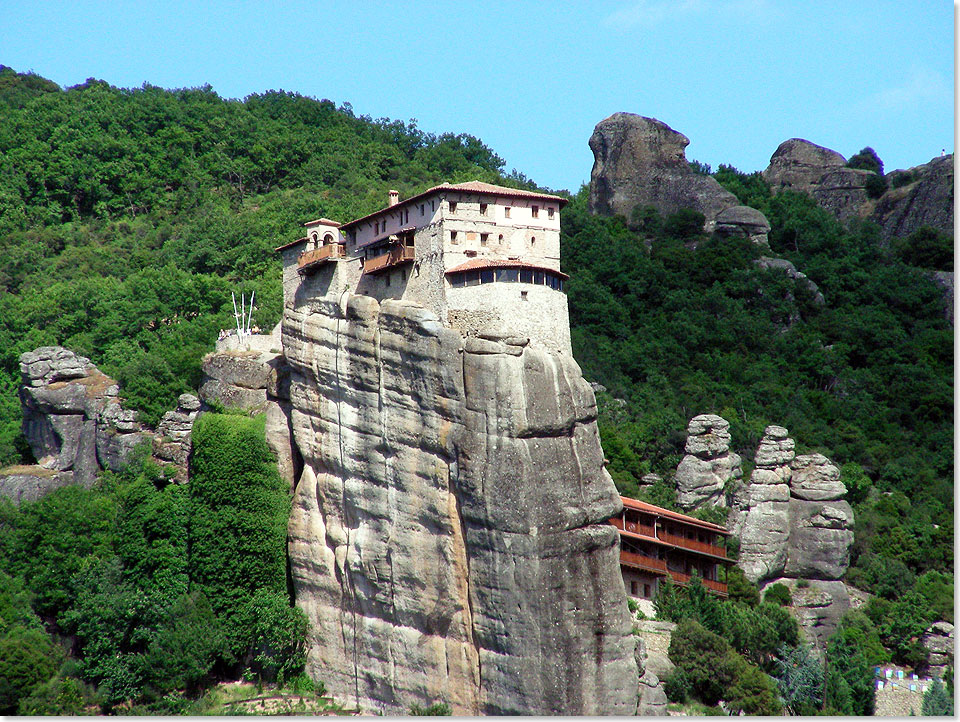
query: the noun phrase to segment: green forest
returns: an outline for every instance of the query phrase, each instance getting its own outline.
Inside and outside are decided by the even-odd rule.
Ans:
[[[713,649],[742,690],[743,711],[781,709],[854,713],[873,708],[858,674],[881,660],[923,666],[916,634],[937,618],[953,621],[953,334],[930,271],[952,269],[952,239],[929,229],[887,243],[868,221],[845,228],[806,196],[788,192],[773,195],[761,176],[722,165],[713,177],[770,220],[769,251],[742,239],[711,237],[691,210],[663,218],[652,208],[636,208],[630,218],[591,216],[584,188],[563,209],[562,252],[575,356],[588,380],[599,383],[600,431],[611,474],[621,492],[672,507],[671,477],[683,453],[687,421],[696,414],[717,413],[727,419],[747,476],[765,425],[786,425],[802,453],[820,451],[840,465],[857,518],[849,582],[876,596],[869,607],[845,621],[832,643],[841,664],[818,670],[829,695],[791,697],[784,659],[810,667],[789,623],[744,580],[741,596],[716,609],[691,587],[664,601],[662,616],[685,624],[676,654],[689,662],[671,684],[676,696],[708,702],[715,694],[684,644]],[[230,293],[256,293],[255,323],[267,330],[281,318],[280,261],[273,248],[298,237],[302,221],[321,216],[344,220],[378,209],[392,187],[406,197],[438,183],[477,180],[533,189],[538,186],[473,136],[423,133],[416,123],[354,115],[351,107],[279,90],[226,100],[211,89],[118,88],[93,78],[71,89],[0,66],[0,417],[0,467],[33,462],[20,430],[19,355],[42,345],[65,345],[119,381],[126,403],[151,425],[201,382],[201,359],[233,318]],[[9,667],[0,690],[0,713],[75,713],[96,704],[102,711],[183,712],[211,681],[239,676],[316,688],[302,673],[305,622],[290,604],[281,532],[290,501],[262,445],[262,421],[212,413],[195,430],[190,488],[176,486],[145,458],[121,474],[105,474],[95,489],[64,488],[35,503],[0,505],[0,657]],[[824,300],[780,271],[754,265],[761,253],[786,258],[815,283]],[[256,548],[224,549],[225,533],[242,521],[265,541]],[[637,482],[651,471],[665,481],[642,493]],[[743,641],[746,627],[765,630],[766,638]],[[236,509],[223,509],[222,495],[235,499]],[[254,566],[265,576],[251,585]]]

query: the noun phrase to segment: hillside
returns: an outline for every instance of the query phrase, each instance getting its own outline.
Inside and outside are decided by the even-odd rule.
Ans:
[[[953,333],[931,272],[946,266],[942,253],[922,253],[927,235],[882,242],[877,226],[865,222],[845,228],[811,199],[788,191],[772,196],[763,177],[722,166],[713,178],[770,220],[769,249],[807,275],[821,296],[776,268],[758,267],[759,248],[748,240],[703,234],[695,214],[681,211],[665,218],[649,209],[628,219],[590,215],[585,187],[563,208],[563,268],[566,273],[574,355],[588,380],[601,384],[599,428],[609,470],[621,492],[671,506],[670,479],[683,453],[686,423],[694,414],[718,413],[731,423],[732,448],[745,459],[745,474],[767,425],[786,425],[801,444],[798,452],[822,452],[839,463],[856,513],[855,546],[847,581],[878,596],[864,633],[901,662],[915,660],[914,631],[936,619],[953,619]],[[221,98],[211,89],[116,88],[96,79],[66,90],[38,76],[0,70],[0,383],[0,467],[33,461],[20,431],[19,355],[42,345],[63,345],[87,357],[120,383],[126,402],[151,424],[200,383],[202,356],[212,349],[219,330],[234,325],[230,292],[256,294],[255,324],[269,330],[281,316],[280,261],[273,248],[297,237],[300,222],[317,217],[352,219],[380,207],[389,187],[406,197],[435,184],[476,179],[516,187],[537,187],[473,136],[423,133],[414,123],[355,116],[349,106],[273,90],[238,101]],[[19,561],[0,576],[0,603],[40,593],[33,606],[44,622],[75,635],[90,660],[80,673],[106,690],[107,708],[139,689],[156,703],[185,679],[197,686],[220,651],[200,649],[204,670],[154,679],[143,660],[160,658],[213,615],[222,615],[233,662],[219,661],[214,674],[237,673],[255,657],[257,640],[241,638],[239,614],[257,614],[257,604],[283,607],[283,560],[271,559],[270,600],[252,600],[243,578],[220,580],[198,552],[180,567],[182,531],[216,504],[162,485],[147,467],[110,480],[104,493],[76,490],[20,512],[0,505],[0,554],[14,559],[48,538],[74,567],[48,580],[40,560]],[[95,636],[137,605],[153,571],[137,564],[146,547],[148,561],[172,580],[147,619],[115,644],[129,656],[114,665],[109,647],[96,647]],[[668,482],[640,493],[639,480],[651,471]],[[78,552],[68,548],[85,528],[91,522],[91,542]],[[30,614],[22,624],[35,634],[42,620]],[[191,624],[177,627],[174,605]],[[277,531],[278,500],[267,526]],[[206,591],[204,599],[184,596],[187,589]],[[277,626],[300,624],[277,615]],[[57,512],[46,528],[45,511]]]

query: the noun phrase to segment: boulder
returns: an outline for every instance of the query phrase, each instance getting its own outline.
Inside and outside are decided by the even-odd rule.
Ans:
[[[677,503],[686,510],[704,505],[726,506],[724,489],[728,481],[739,479],[742,475],[739,455],[729,451],[730,434],[728,422],[717,415],[706,414],[693,417],[688,424],[688,436],[685,448],[686,454],[679,464],[674,478],[677,488]]]
[[[790,517],[790,529],[787,559],[782,573],[788,577],[827,580],[838,580],[844,575],[849,565],[850,553],[854,538],[853,529],[854,514],[848,502],[842,501],[822,502],[791,498],[789,503]]]
[[[799,192],[811,193],[826,172],[845,167],[847,161],[841,154],[803,139],[793,138],[781,143],[771,157],[769,165],[763,172],[763,177],[770,185],[774,193],[787,189]]]
[[[749,238],[756,243],[767,244],[767,235],[771,227],[769,222],[762,212],[748,206],[739,205],[722,210],[716,217],[716,231],[722,235],[733,236],[743,236]]]
[[[636,207],[652,206],[665,216],[687,207],[705,214],[705,231],[715,229],[717,215],[725,209],[740,205],[736,197],[724,188],[712,177],[698,173],[691,169],[685,157],[685,147],[690,143],[686,137],[659,120],[621,111],[598,123],[589,141],[595,160],[591,174],[589,208],[592,213],[603,215],[621,214],[629,220]]]
[[[790,487],[791,495],[799,499],[814,501],[830,501],[842,498],[846,493],[846,488],[840,479],[840,469],[826,457],[821,454],[809,454],[795,457],[791,464],[791,470]]]
[[[952,664],[955,656],[955,630],[953,624],[943,621],[938,621],[929,628],[922,638],[922,643],[930,653],[928,661],[931,676],[942,677],[947,666]]]
[[[771,579],[762,586],[761,593],[771,585],[779,583],[790,588],[794,613],[799,624],[801,631],[821,659],[825,653],[827,639],[834,634],[843,615],[853,607],[852,599],[845,584],[840,581],[809,580],[803,588],[797,584],[797,579],[781,577]]]
[[[754,264],[763,269],[774,269],[783,271],[785,275],[804,287],[808,291],[813,295],[813,302],[818,305],[823,305],[825,300],[816,283],[811,280],[803,273],[797,270],[794,264],[786,259],[775,258],[763,256],[754,260]]]
[[[606,521],[622,508],[617,491],[603,466],[594,393],[571,358],[524,345],[518,355],[499,342],[469,350],[459,331],[443,327],[432,313],[412,303],[346,295],[343,299],[318,298],[283,311],[283,346],[290,372],[290,426],[304,465],[296,481],[288,534],[290,573],[297,604],[309,618],[308,672],[322,677],[334,695],[375,712],[403,714],[413,705],[445,700],[456,714],[635,714],[638,704],[638,670],[620,571],[617,531]]]
[[[58,488],[75,483],[72,472],[58,472],[39,466],[18,466],[0,469],[0,497],[5,497],[9,499],[16,505],[26,501],[35,501]]]
[[[810,193],[820,206],[831,213],[840,221],[845,224],[852,220],[862,217],[864,206],[869,200],[866,190],[867,181],[875,173],[861,169],[841,167],[829,170],[823,174]]]
[[[666,716],[668,700],[662,684],[657,674],[648,669],[640,678],[640,701],[637,713],[640,717],[659,716]]]

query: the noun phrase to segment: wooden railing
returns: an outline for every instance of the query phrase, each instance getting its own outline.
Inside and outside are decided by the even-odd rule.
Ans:
[[[388,252],[365,261],[363,268],[363,273],[376,273],[407,261],[412,261],[414,258],[414,248],[407,246],[400,246],[399,245],[391,248]]]
[[[700,580],[703,586],[711,590],[726,596],[727,594],[727,584],[721,582],[705,579],[701,577]],[[668,572],[676,583],[685,585],[691,581],[692,576],[683,573],[672,571]]]
[[[642,525],[634,522],[626,521],[618,517],[610,518],[610,522],[619,529],[632,533],[645,536],[656,539],[654,527]]]
[[[315,249],[302,252],[298,258],[298,270],[302,270],[310,266],[345,257],[345,249],[343,245],[339,244],[328,244]]]
[[[620,551],[620,557],[621,561],[629,565],[651,570],[667,573],[668,571],[666,561],[653,558],[627,551]]]
[[[724,548],[716,545],[704,543],[696,540],[692,540],[682,536],[670,534],[661,530],[658,533],[657,538],[667,543],[683,548],[725,558],[726,558],[726,552]]]

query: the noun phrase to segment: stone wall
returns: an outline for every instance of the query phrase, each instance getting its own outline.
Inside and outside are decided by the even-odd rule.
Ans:
[[[619,563],[616,530],[605,521],[620,510],[619,497],[602,464],[593,394],[573,360],[503,340],[464,338],[423,306],[351,295],[343,303],[316,297],[284,311],[283,342],[291,373],[290,394],[293,435],[305,462],[296,486],[289,532],[289,558],[297,602],[311,621],[308,669],[324,679],[334,694],[374,711],[402,714],[414,703],[448,702],[456,714],[634,714],[638,699],[638,673]]]

